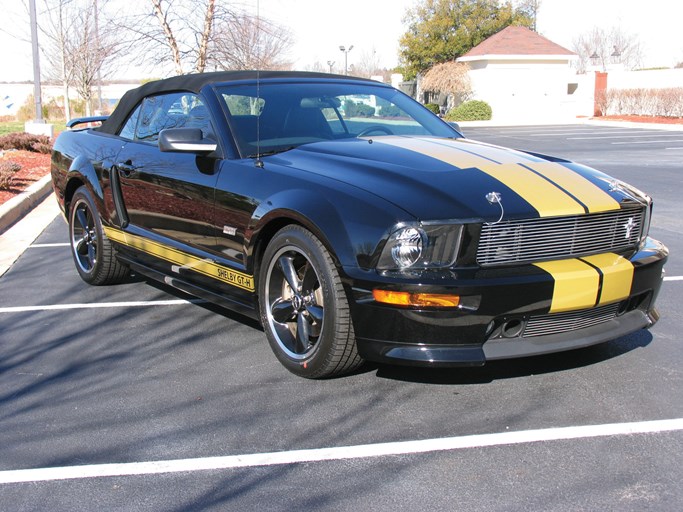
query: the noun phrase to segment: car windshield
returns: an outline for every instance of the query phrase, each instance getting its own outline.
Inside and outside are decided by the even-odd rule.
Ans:
[[[341,82],[289,83],[261,83],[257,94],[256,84],[226,85],[217,87],[218,95],[224,102],[229,122],[242,157],[252,157],[285,151],[309,143],[330,140],[360,137],[372,137],[392,135],[426,135],[442,137],[457,137],[458,133],[412,99],[392,88],[370,84],[339,81]]]

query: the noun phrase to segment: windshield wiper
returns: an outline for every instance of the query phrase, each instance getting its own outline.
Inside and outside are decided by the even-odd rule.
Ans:
[[[254,158],[268,156],[285,152],[289,151],[298,147],[299,146],[294,145],[288,146],[259,152],[259,153],[250,154],[247,158]]]

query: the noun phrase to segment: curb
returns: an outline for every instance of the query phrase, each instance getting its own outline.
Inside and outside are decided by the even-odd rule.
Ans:
[[[39,203],[48,196],[52,190],[51,179],[51,175],[48,174],[32,185],[22,193],[11,199],[0,206],[0,235],[34,208]]]

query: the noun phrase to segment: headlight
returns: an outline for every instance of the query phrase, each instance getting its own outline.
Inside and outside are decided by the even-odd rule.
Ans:
[[[398,270],[412,268],[445,268],[453,265],[456,260],[463,228],[461,224],[423,223],[418,225],[399,225],[392,231],[383,250],[377,265],[377,270]]]

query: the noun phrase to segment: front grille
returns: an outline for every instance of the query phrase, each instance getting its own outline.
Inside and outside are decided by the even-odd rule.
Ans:
[[[579,311],[533,316],[527,322],[521,337],[531,337],[548,335],[562,333],[572,331],[589,327],[603,323],[615,318],[618,311],[619,303]]]
[[[483,225],[477,253],[477,263],[482,266],[504,265],[514,263],[528,263],[544,260],[569,258],[607,252],[616,252],[636,248],[641,236],[645,211],[643,207],[630,207],[614,211],[586,215],[510,221]]]

